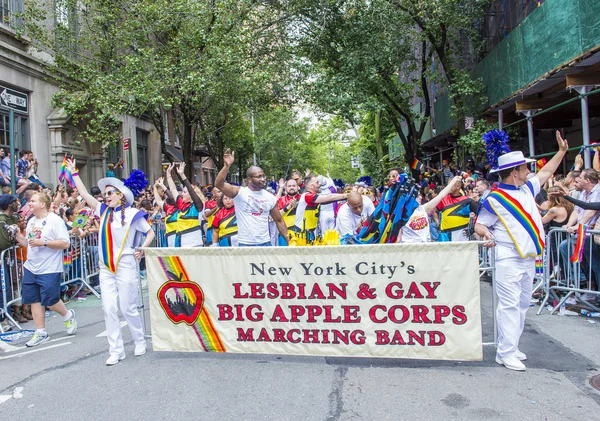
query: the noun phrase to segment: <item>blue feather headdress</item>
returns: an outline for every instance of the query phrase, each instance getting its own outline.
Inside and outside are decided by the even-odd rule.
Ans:
[[[344,189],[345,185],[342,179],[333,179],[333,182],[336,187],[342,189]]]
[[[363,183],[367,185],[367,186],[371,186],[372,184],[372,180],[371,176],[361,176],[357,181],[357,183]]]
[[[130,189],[135,196],[139,196],[144,190],[148,185],[148,181],[144,172],[138,169],[135,169],[131,171],[129,178],[124,181],[124,185]]]
[[[507,133],[502,130],[495,129],[485,133],[482,137],[485,146],[488,163],[492,168],[496,168],[498,163],[498,158],[504,154],[510,152],[510,148],[508,146],[509,138]]]

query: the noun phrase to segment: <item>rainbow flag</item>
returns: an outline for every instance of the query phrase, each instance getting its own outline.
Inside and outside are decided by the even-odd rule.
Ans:
[[[419,160],[415,159],[414,158],[412,165],[411,164],[411,169],[420,171],[420,170],[424,168],[424,166]]]
[[[71,188],[75,188],[76,186],[73,178],[71,173],[67,168],[67,156],[65,155],[62,163],[58,177],[59,182],[62,183],[67,182]]]
[[[573,253],[570,258],[570,261],[574,263],[578,263],[582,261],[583,257],[588,227],[581,224],[579,224],[577,232],[577,237]]]

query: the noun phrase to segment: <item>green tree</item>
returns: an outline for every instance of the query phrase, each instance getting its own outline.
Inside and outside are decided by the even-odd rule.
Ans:
[[[473,94],[481,85],[476,81],[471,81],[465,69],[466,64],[462,54],[475,35],[474,20],[482,14],[483,0],[427,0],[410,2],[399,0],[377,0],[357,2],[324,2],[320,0],[295,0],[278,3],[282,9],[292,10],[296,18],[295,45],[299,58],[298,66],[307,75],[302,86],[303,96],[323,110],[343,117],[356,124],[361,114],[380,111],[388,117],[403,145],[407,162],[418,156],[420,146],[432,108],[432,84],[448,86],[458,115],[464,115],[466,110],[478,106],[481,98]],[[377,144],[376,156],[381,160],[385,154]]]
[[[259,110],[284,97],[289,68],[285,46],[287,29],[278,11],[251,0],[218,0],[208,1],[176,0],[129,0],[125,2],[113,2],[101,0],[31,0],[26,10],[28,25],[23,29],[39,50],[49,51],[54,58],[49,70],[61,79],[61,91],[54,99],[56,105],[64,108],[76,122],[86,122],[82,135],[91,141],[114,142],[118,137],[119,115],[143,116],[151,119],[159,133],[164,147],[166,135],[165,116],[170,112],[182,145],[184,159],[190,162],[195,145],[204,144],[214,160],[220,167],[225,143],[233,140],[224,138],[229,125],[238,123],[240,117],[251,110]],[[49,25],[52,15],[49,10],[55,12],[55,25]]]

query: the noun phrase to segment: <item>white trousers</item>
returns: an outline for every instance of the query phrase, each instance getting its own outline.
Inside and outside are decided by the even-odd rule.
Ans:
[[[322,234],[326,231],[330,229],[335,229],[335,215],[333,209],[329,211],[321,211],[319,215],[319,226]]]
[[[509,258],[496,261],[496,279],[495,288],[498,298],[498,306],[496,312],[496,317],[498,329],[498,336],[497,355],[501,358],[513,355],[518,348],[520,338],[524,328],[526,314],[529,308],[535,271],[535,258]]]
[[[128,324],[130,332],[135,344],[145,343],[140,314],[138,310],[138,276],[135,258],[131,255],[121,256],[116,274],[112,273],[102,265],[100,265],[99,279],[101,290],[101,296],[110,354],[120,355],[124,350],[122,335],[118,312],[120,306],[121,312]]]

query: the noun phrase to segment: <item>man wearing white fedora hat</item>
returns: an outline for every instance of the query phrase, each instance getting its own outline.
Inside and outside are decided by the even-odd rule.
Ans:
[[[568,144],[557,130],[556,135],[559,151],[536,175],[528,180],[529,170],[527,166],[534,159],[526,159],[521,151],[509,152],[499,156],[491,171],[498,173],[502,181],[497,188],[493,189],[482,204],[475,226],[476,233],[484,239],[486,247],[496,246],[496,281],[494,286],[498,297],[498,306],[496,312],[498,335],[496,362],[512,370],[523,371],[527,369],[522,361],[526,360],[526,355],[518,349],[519,342],[524,326],[526,314],[529,308],[535,269],[535,258],[543,252],[545,236],[541,217],[536,206],[535,197],[557,169],[568,149]],[[496,135],[507,137],[502,131]],[[490,149],[500,150],[488,147],[488,158]]]

